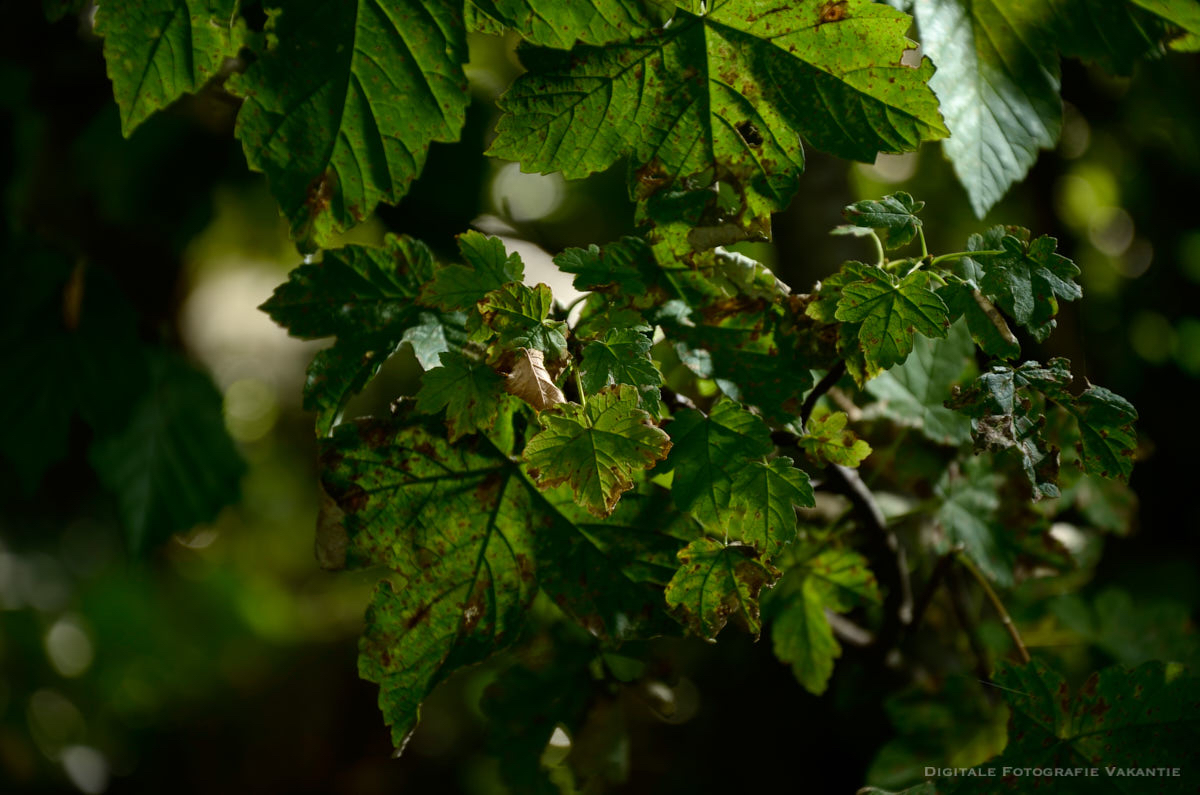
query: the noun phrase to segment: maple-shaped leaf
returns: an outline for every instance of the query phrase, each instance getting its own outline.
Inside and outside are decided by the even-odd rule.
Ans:
[[[667,23],[671,18],[675,5],[674,0],[586,0],[582,2],[564,3],[554,0],[470,0],[478,11],[497,24],[518,31],[523,39],[537,45],[568,49],[578,43],[602,45],[638,37]]]
[[[566,398],[546,370],[542,351],[534,349],[521,348],[516,351],[516,362],[504,384],[505,391],[523,400],[537,410],[541,411],[566,402]]]
[[[1011,359],[1020,355],[1021,348],[1006,319],[993,302],[983,291],[984,267],[969,256],[955,262],[950,278],[944,286],[938,289],[938,294],[947,304],[951,323],[965,317],[972,340],[986,353],[996,358]],[[968,240],[967,249],[971,251],[999,250],[1003,238],[1007,232],[1006,227],[998,226],[983,234],[972,234]]]
[[[904,37],[911,20],[892,8],[859,0],[847,0],[832,11],[817,4],[767,9],[754,0],[718,0],[702,10],[693,3],[677,11],[665,32],[600,48],[580,46],[570,51],[526,50],[521,57],[529,72],[518,79],[500,101],[504,113],[489,154],[519,161],[527,171],[559,171],[571,179],[606,169],[623,156],[630,155],[633,187],[640,196],[683,185],[709,185],[719,179],[754,187],[777,210],[788,204],[804,162],[797,131],[817,147],[844,157],[871,162],[878,151],[906,151],[945,134],[933,94],[925,85],[934,70],[927,60],[915,69],[901,63],[901,56],[913,45]]]
[[[1019,324],[1027,328],[1038,341],[1044,341],[1055,325],[1059,299],[1071,301],[1082,297],[1081,287],[1074,281],[1080,272],[1078,267],[1068,259],[1056,253],[1057,240],[1045,235],[1029,242],[1026,230],[1016,230],[1020,236],[1006,233],[1000,240],[1002,254],[988,255],[978,254],[973,257],[983,268],[980,285],[982,290]]]
[[[421,387],[416,396],[416,409],[431,414],[446,409],[445,420],[450,442],[455,442],[465,434],[492,430],[502,405],[511,400],[505,393],[505,379],[484,363],[459,352],[451,351],[441,354],[441,366],[426,371],[422,377]]]
[[[881,599],[875,579],[861,555],[850,550],[827,550],[788,571],[781,582],[769,595],[764,611],[771,624],[772,645],[777,658],[791,665],[798,680],[809,692],[819,695],[826,689],[836,659],[841,651],[825,613],[826,609],[842,613],[862,604],[879,604]]]
[[[981,766],[994,770],[1007,768],[1057,770],[1080,767],[1100,769],[1100,774],[1086,790],[1107,793],[1154,791],[1181,794],[1195,789],[1196,777],[1193,773],[1156,777],[1151,788],[1128,771],[1188,769],[1197,760],[1195,737],[1200,730],[1200,679],[1178,663],[1148,662],[1134,668],[1114,666],[1093,674],[1074,692],[1065,679],[1037,659],[1021,667],[1001,660],[993,679],[1010,708],[1009,739],[1003,753]],[[955,795],[977,795],[1029,791],[1029,781],[1018,776],[986,778],[978,775],[956,776],[952,790]],[[1038,790],[1054,795],[1073,795],[1085,790],[1074,776],[1040,777]]]
[[[340,527],[345,536],[345,563],[354,568],[383,566],[395,572],[402,587],[386,580],[379,585],[367,614],[366,631],[360,646],[359,674],[380,685],[379,703],[397,746],[402,748],[417,722],[420,704],[433,687],[456,669],[475,663],[516,640],[536,589],[533,527],[539,519],[532,493],[513,464],[483,441],[450,445],[438,429],[390,421],[364,420],[338,425],[332,438],[324,441],[322,484],[341,512]]]
[[[548,318],[554,303],[551,289],[543,283],[533,288],[514,281],[488,293],[477,305],[485,331],[497,335],[500,348],[511,351],[521,348],[541,350],[550,362],[561,362],[567,357],[566,323]]]
[[[1088,473],[1127,481],[1132,471],[1137,443],[1137,437],[1132,424],[1139,418],[1136,409],[1124,398],[1103,387],[1090,386],[1070,403],[1069,409],[1078,421],[1081,438],[1082,466]]]
[[[127,425],[98,435],[90,448],[89,459],[103,485],[116,496],[117,505],[131,548],[138,551],[175,533],[185,531],[199,523],[214,520],[221,509],[237,499],[246,467],[224,425],[221,396],[208,376],[192,368],[180,357],[160,353],[150,356],[150,382],[147,391],[134,406]]]
[[[226,59],[235,57],[241,44],[236,0],[106,0],[98,5],[95,17],[95,32],[104,39],[103,53],[121,118],[122,132],[127,137],[150,115],[170,104],[186,93],[195,93],[209,80],[218,74]]]
[[[761,631],[758,600],[760,592],[774,584],[780,573],[771,566],[756,559],[757,554],[750,546],[730,545],[708,538],[702,538],[694,541],[678,553],[680,568],[667,586],[666,601],[676,618],[695,634],[712,641],[730,619],[757,638]]]
[[[806,453],[810,459],[819,464],[832,464],[855,468],[873,451],[870,445],[846,428],[848,417],[844,412],[834,412],[824,415],[814,414],[807,424],[806,433],[797,440],[798,447]]]
[[[555,265],[562,271],[574,275],[573,285],[577,290],[603,292],[614,300],[628,300],[632,305],[644,308],[657,299],[664,301],[668,298],[658,285],[663,275],[645,240],[639,237],[627,236],[601,247],[593,244],[586,248],[568,248],[554,258]]]
[[[472,230],[457,237],[458,248],[466,264],[450,264],[437,267],[433,277],[421,287],[420,300],[427,305],[447,310],[468,310],[489,293],[511,282],[521,282],[524,276],[524,264],[518,252],[508,253],[502,240]]]
[[[941,501],[935,514],[935,519],[946,535],[945,549],[960,543],[964,551],[989,578],[1004,586],[1013,585],[1013,569],[1019,552],[1012,528],[1007,527],[999,516],[1003,475],[988,466],[988,462],[980,457],[965,461],[961,472],[947,471],[935,486],[935,493]]]
[[[269,13],[267,48],[230,87],[245,99],[238,115],[236,131],[251,169],[264,172],[297,240],[305,247],[319,247],[368,216],[380,202],[397,203],[423,168],[430,143],[458,139],[469,100],[463,67],[468,57],[461,5],[443,0],[349,0],[333,3],[299,0]]]
[[[884,230],[883,243],[888,250],[898,248],[911,242],[922,227],[922,221],[917,215],[923,208],[925,203],[914,199],[909,193],[898,192],[878,200],[863,200],[847,206],[843,211],[843,215],[854,226],[869,229]]]
[[[640,392],[633,386],[621,385],[604,389],[590,396],[584,406],[568,403],[540,413],[537,418],[543,429],[527,442],[523,456],[539,487],[546,489],[565,483],[573,489],[580,503],[597,516],[607,516],[612,512],[621,494],[633,487],[632,475],[635,471],[651,468],[657,461],[666,457],[671,447],[669,436],[654,425],[649,414],[639,408]]]
[[[304,408],[317,412],[317,433],[327,434],[348,398],[362,388],[401,344],[409,341],[423,366],[435,366],[441,353],[465,343],[464,315],[424,310],[415,302],[422,285],[430,280],[436,268],[431,250],[413,238],[388,236],[382,248],[354,245],[326,253],[322,262],[296,267],[261,308],[293,336],[308,339],[337,336],[334,346],[318,353],[310,366],[304,392]]]
[[[807,474],[793,466],[792,458],[778,457],[767,462],[753,461],[736,473],[732,487],[731,506],[736,512],[728,524],[729,537],[737,538],[766,554],[772,554],[796,538],[796,507],[811,508],[815,505],[813,490]]]
[[[912,354],[903,364],[881,374],[866,385],[866,391],[878,401],[866,409],[869,416],[883,416],[899,424],[917,428],[928,438],[940,444],[957,445],[971,440],[970,422],[959,413],[945,407],[944,402],[950,398],[955,384],[971,379],[977,372],[974,366],[974,344],[964,323],[953,324],[946,339],[936,340],[920,337],[915,340]]]
[[[674,468],[672,493],[679,508],[689,512],[703,525],[714,532],[719,530],[733,502],[735,477],[753,461],[762,459],[774,449],[770,436],[770,430],[762,420],[733,401],[723,400],[712,407],[708,415],[690,409],[678,413],[668,427],[673,446],[668,463]]]
[[[919,332],[927,337],[945,337],[949,324],[947,308],[937,294],[930,290],[928,274],[916,272],[899,279],[878,268],[864,279],[843,286],[835,316],[839,321],[860,324],[858,338],[867,361],[885,369],[904,361],[911,351],[915,334]]]
[[[581,382],[585,391],[590,394],[597,392],[609,385],[628,384],[637,387],[642,399],[642,406],[656,416],[660,414],[658,391],[662,383],[662,375],[650,357],[651,339],[641,332],[631,329],[611,329],[602,339],[591,342],[585,348],[579,365]]]

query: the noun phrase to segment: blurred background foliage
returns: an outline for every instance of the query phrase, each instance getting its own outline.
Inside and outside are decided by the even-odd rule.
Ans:
[[[88,14],[46,23],[36,2],[5,2],[0,47],[0,140],[4,217],[0,331],[5,429],[0,445],[0,790],[7,792],[501,792],[505,750],[532,742],[553,771],[570,750],[558,736],[488,733],[489,715],[506,704],[535,711],[547,677],[572,675],[586,689],[590,659],[562,637],[550,665],[513,653],[454,678],[434,695],[405,758],[393,763],[372,686],[356,679],[356,642],[373,575],[321,573],[312,553],[317,497],[312,419],[298,405],[305,366],[317,346],[291,339],[256,308],[300,260],[261,176],[249,174],[231,130],[237,102],[215,85],[156,116],[125,141]],[[1063,306],[1059,332],[1028,358],[1068,355],[1079,373],[1128,397],[1141,411],[1136,504],[1102,503],[1088,522],[1132,530],[1073,552],[1090,563],[1070,577],[1025,579],[1007,599],[1031,649],[1076,679],[1107,664],[1160,659],[1196,662],[1200,509],[1190,482],[1200,434],[1194,407],[1200,370],[1200,218],[1193,204],[1200,179],[1200,59],[1178,55],[1140,65],[1129,80],[1072,61],[1064,64],[1065,129],[1061,142],[987,218],[1054,235],[1083,269],[1084,301]],[[825,793],[911,783],[925,764],[974,765],[997,751],[1004,738],[1004,710],[972,673],[970,639],[950,632],[954,644],[932,652],[963,661],[901,692],[849,649],[824,697],[808,696],[764,643],[729,634],[716,646],[677,640],[653,643],[639,685],[613,692],[576,742],[600,748],[594,781],[624,782],[623,791],[653,793],[787,785],[819,776]],[[548,276],[549,254],[633,231],[621,169],[571,184],[480,156],[496,119],[495,98],[520,70],[512,39],[477,36],[471,42],[472,104],[460,143],[434,146],[423,175],[399,207],[386,207],[352,234],[359,243],[408,232],[447,252],[455,234],[473,226],[504,237],[564,301],[573,296],[568,282]],[[811,153],[794,205],[775,219],[775,245],[742,245],[800,292],[850,258],[869,256],[862,241],[828,235],[845,203],[903,189],[925,200],[931,250],[953,251],[988,224],[975,219],[939,150],[857,165]],[[396,396],[413,394],[420,370],[406,349],[350,408],[350,414],[381,413]],[[878,438],[865,477],[913,466],[914,495],[893,495],[902,507],[920,498],[919,434]],[[1009,648],[1001,626],[984,612],[976,642],[995,658]],[[602,662],[618,680],[642,664],[611,655]],[[939,602],[927,621],[954,628]],[[495,688],[497,672],[526,662]]]

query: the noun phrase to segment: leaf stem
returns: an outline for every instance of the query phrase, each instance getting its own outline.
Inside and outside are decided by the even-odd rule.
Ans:
[[[929,259],[929,253],[926,240],[922,226],[917,226],[917,231],[921,246],[922,254],[922,262],[923,262]]]
[[[585,292],[568,303],[563,310],[563,317],[565,320],[569,320],[569,316],[572,310],[579,304],[588,298],[592,294],[589,292]]]
[[[966,251],[954,252],[933,257],[930,261],[930,266],[935,266],[942,262],[959,260],[967,257],[978,256],[990,256],[1003,254],[1004,250],[979,250],[975,251]]]
[[[882,269],[887,263],[885,252],[882,242],[877,233],[872,229],[870,232],[870,237],[873,241],[876,249],[877,257],[877,267]]]
[[[583,387],[581,379],[579,367],[577,365],[573,367],[573,380],[578,393],[581,406],[586,406],[587,401],[586,394]]]
[[[966,554],[960,551],[957,556],[959,561],[978,583],[984,592],[1011,638],[1023,663],[1027,664],[1032,660],[1015,625],[1000,599],[990,584]]]

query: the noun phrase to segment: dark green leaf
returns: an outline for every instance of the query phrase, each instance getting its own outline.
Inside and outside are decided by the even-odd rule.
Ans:
[[[1055,325],[1059,299],[1070,301],[1081,298],[1082,290],[1074,280],[1081,273],[1074,263],[1056,253],[1057,241],[1045,235],[1029,242],[1027,236],[1019,237],[1007,233],[1000,241],[1004,253],[997,255],[976,255],[975,260],[984,268],[980,285],[983,291],[1019,324],[1027,328],[1038,341],[1044,341]]]
[[[471,0],[475,5],[486,12],[487,16],[520,33],[524,39],[538,45],[568,49],[578,43],[600,45],[636,38],[664,25],[672,16],[675,4],[669,0],[584,0],[572,3],[563,3],[556,0]]]
[[[470,310],[491,291],[496,290],[511,282],[521,282],[524,276],[524,265],[518,253],[508,254],[500,238],[487,237],[476,231],[470,231],[458,236],[458,246],[466,265],[452,264],[439,267],[431,280],[427,279],[420,291],[422,303],[446,310]]]
[[[503,378],[484,363],[457,352],[441,353],[441,365],[424,373],[416,404],[417,410],[427,413],[436,413],[446,408],[446,425],[450,442],[455,442],[465,434],[490,431],[496,423],[498,413],[505,405],[511,410],[512,399],[505,392]]]
[[[809,508],[814,506],[814,494],[807,474],[793,467],[792,458],[778,457],[768,462],[753,461],[736,473],[732,487],[731,508],[740,512],[733,515],[728,526],[728,535],[741,540],[769,556],[796,538],[796,507]]]
[[[641,398],[641,406],[655,415],[660,415],[658,393],[663,377],[648,354],[653,343],[648,336],[632,329],[613,329],[606,333],[603,339],[589,343],[584,350],[580,366],[581,380],[584,390],[590,395],[610,385],[627,384],[637,387]]]
[[[520,283],[514,282],[488,293],[478,304],[483,326],[498,335],[498,343],[504,350],[513,351],[519,348],[537,349],[543,352],[548,363],[565,361],[567,355],[566,328],[565,322],[548,319],[554,300],[550,288],[544,283],[532,288]]]
[[[912,349],[914,336],[918,332],[927,337],[946,337],[949,325],[947,308],[938,296],[928,288],[928,275],[922,272],[913,273],[898,281],[879,269],[863,280],[843,286],[835,317],[840,321],[861,324],[858,338],[867,361],[885,369],[904,361]]]
[[[915,200],[908,193],[898,192],[878,200],[863,200],[850,205],[843,210],[843,214],[850,223],[863,228],[885,230],[883,242],[888,250],[908,245],[915,237],[922,226],[922,221],[917,215],[924,206],[924,202]]]

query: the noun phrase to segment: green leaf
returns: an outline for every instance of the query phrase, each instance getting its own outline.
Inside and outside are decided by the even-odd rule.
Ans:
[[[532,288],[514,281],[488,293],[478,304],[483,326],[498,335],[501,348],[511,351],[521,348],[537,349],[545,353],[547,362],[562,362],[567,358],[566,326],[565,322],[547,319],[554,304],[551,289],[543,283]]]
[[[1103,590],[1091,601],[1078,594],[1068,594],[1053,600],[1050,605],[1051,612],[1062,625],[1123,665],[1137,665],[1153,660],[1167,660],[1189,664],[1200,661],[1200,639],[1193,624],[1188,605],[1175,599],[1138,594],[1137,599],[1127,591],[1111,587]]]
[[[445,310],[469,310],[489,293],[511,282],[520,282],[524,277],[524,265],[518,253],[508,254],[502,241],[498,238],[485,236],[475,230],[457,236],[458,247],[466,264],[443,265],[437,269],[432,279],[426,281],[420,292],[420,302]]]
[[[441,366],[432,369],[423,374],[421,387],[416,396],[418,411],[433,414],[446,408],[446,424],[451,444],[466,434],[490,431],[495,424],[501,407],[511,403],[512,399],[505,392],[503,378],[484,363],[457,352],[441,353]]]
[[[304,392],[304,409],[317,412],[317,434],[327,435],[349,397],[362,389],[403,342],[410,342],[422,366],[435,366],[440,353],[465,344],[464,318],[461,314],[429,312],[414,303],[422,286],[433,278],[435,267],[432,253],[424,244],[411,238],[388,236],[382,248],[353,245],[326,253],[322,263],[303,265],[293,270],[288,278],[260,308],[297,338],[308,339],[337,336],[333,346],[318,353],[310,366]]]
[[[116,496],[119,511],[131,548],[139,550],[193,526],[214,519],[222,508],[238,499],[245,466],[224,426],[222,398],[209,378],[178,357],[158,353],[150,359],[151,388],[134,407],[128,426],[95,438],[88,457],[102,484]]]
[[[1053,147],[1060,135],[1062,111],[1059,89],[1058,54],[1047,21],[1049,4],[1009,0],[923,0],[914,7],[923,49],[939,68],[929,81],[939,100],[951,135],[942,145],[979,218],[984,216],[1015,182],[1022,180],[1035,161],[1039,150]]]
[[[965,324],[959,323],[952,326],[945,340],[936,340],[920,337],[915,340],[912,354],[903,364],[881,374],[866,385],[867,391],[878,401],[869,408],[871,415],[881,415],[898,423],[919,429],[929,439],[941,444],[958,445],[971,439],[970,421],[959,413],[945,407],[944,402],[951,397],[952,386],[966,377],[974,374],[974,346]]]
[[[998,516],[1001,503],[1000,489],[1004,481],[1003,476],[990,468],[984,459],[974,458],[965,462],[960,472],[947,471],[935,486],[935,493],[941,500],[934,517],[947,536],[941,547],[943,551],[961,542],[964,551],[987,577],[1004,586],[1011,586],[1018,550],[1014,542],[1015,528],[1006,527]]]
[[[678,413],[668,428],[673,446],[668,463],[675,470],[672,491],[677,507],[690,513],[703,525],[715,533],[721,528],[732,504],[736,476],[754,460],[761,459],[773,450],[768,427],[761,420],[732,401],[722,400],[714,406],[707,417],[695,410],[686,410]]]
[[[797,445],[815,462],[822,465],[826,463],[855,468],[873,451],[866,441],[861,440],[851,431],[846,429],[848,418],[844,412],[834,412],[823,416],[815,415],[809,419],[805,435],[798,440]]]
[[[656,280],[657,263],[653,260],[646,242],[640,237],[628,236],[602,247],[593,244],[586,248],[567,248],[553,259],[560,271],[574,275],[573,286],[579,291],[598,291],[611,294],[613,298],[622,297],[635,300],[645,295]]]
[[[1038,341],[1044,341],[1055,325],[1059,299],[1072,301],[1081,297],[1082,289],[1074,280],[1081,272],[1073,262],[1056,253],[1057,241],[1049,236],[1042,236],[1030,242],[1026,233],[1020,237],[1007,233],[1000,242],[1003,255],[977,255],[973,258],[983,267],[983,273],[980,285],[985,293],[1019,324],[1027,328]]]
[[[925,202],[915,200],[908,193],[898,192],[878,200],[863,200],[850,205],[843,210],[843,214],[849,222],[855,226],[870,229],[880,229],[885,231],[883,242],[888,250],[901,247],[909,243],[915,238],[922,226],[922,221],[917,215],[924,206]]]
[[[798,681],[810,692],[818,695],[826,689],[836,659],[841,651],[825,613],[826,608],[842,613],[860,604],[881,602],[874,577],[861,556],[848,550],[828,550],[802,565],[789,570],[781,583],[771,594],[766,610],[771,622],[771,633],[774,652],[780,661],[791,664]]]
[[[679,552],[680,568],[667,587],[666,600],[676,618],[698,636],[712,641],[730,619],[757,638],[761,630],[758,600],[759,593],[778,579],[779,572],[769,565],[758,561],[752,548],[738,545],[727,545],[709,538],[700,538]]]
[[[1121,793],[1145,790],[1142,779],[1115,775],[1105,768],[1131,769],[1178,768],[1195,753],[1195,737],[1200,728],[1200,713],[1194,707],[1200,699],[1200,681],[1181,665],[1151,662],[1132,669],[1113,666],[1093,675],[1073,694],[1065,679],[1037,659],[1023,667],[1001,662],[993,679],[1010,707],[1009,743],[1001,755],[985,764],[993,768],[1101,768],[1101,774],[1087,790],[1102,793]],[[1028,791],[1028,780],[1021,777],[995,777],[959,776],[952,790],[957,795]],[[1039,791],[1055,795],[1080,793],[1080,782],[1069,776],[1049,776],[1038,779]],[[1185,793],[1195,788],[1195,776],[1187,771],[1180,777],[1155,778],[1154,788],[1167,793]]]
[[[186,93],[195,93],[209,80],[219,73],[225,60],[236,56],[241,43],[236,0],[102,0],[95,15],[95,33],[104,38],[103,52],[121,118],[122,132],[127,137],[150,115],[170,104]]]
[[[457,140],[469,100],[462,64],[468,59],[461,5],[441,0],[349,0],[333,3],[297,0],[270,14],[267,48],[242,76],[230,81],[232,89],[245,98],[235,129],[251,169],[264,172],[297,240],[306,247],[322,246],[368,216],[380,202],[398,203],[423,167],[430,142]]]
[[[538,520],[533,494],[511,463],[486,443],[454,445],[422,426],[367,420],[338,425],[332,438],[323,442],[323,486],[342,512],[341,524],[346,536],[346,563],[355,569],[382,565],[395,572],[400,588],[389,580],[381,582],[370,605],[360,650],[359,668],[361,676],[380,685],[379,702],[397,748],[402,748],[417,722],[420,704],[436,684],[458,669],[478,662],[516,640],[536,590],[534,525]]]
[[[651,339],[638,331],[631,329],[612,329],[606,333],[603,339],[589,343],[585,348],[579,366],[583,388],[589,394],[593,394],[610,385],[627,384],[637,387],[641,398],[641,406],[655,415],[660,414],[658,395],[662,380],[662,375],[650,357]]]
[[[753,461],[736,473],[732,487],[731,508],[742,511],[733,516],[728,527],[728,534],[753,546],[766,555],[773,554],[796,538],[796,507],[810,508],[815,506],[813,490],[807,474],[793,467],[792,458],[778,457],[769,462]]]
[[[640,394],[635,387],[622,385],[606,388],[590,396],[584,406],[567,403],[537,414],[543,429],[528,441],[523,456],[540,489],[547,489],[565,483],[571,487],[581,504],[594,514],[602,517],[611,514],[621,494],[634,486],[632,476],[637,470],[652,468],[657,461],[665,458],[672,445],[667,434],[654,426],[649,414],[639,408]]]
[[[1136,409],[1125,399],[1103,387],[1091,386],[1070,403],[1070,410],[1077,419],[1082,439],[1082,465],[1086,472],[1127,482],[1132,471],[1137,444],[1137,438],[1133,426],[1138,416]]]
[[[525,40],[538,45],[568,49],[578,43],[602,45],[639,37],[653,29],[662,27],[671,18],[675,4],[670,0],[585,0],[573,3],[562,3],[555,0],[471,0],[474,4],[505,26],[516,30]]]
[[[949,324],[947,308],[940,298],[928,288],[928,275],[922,272],[913,273],[899,280],[878,269],[864,280],[843,286],[835,316],[839,321],[862,324],[857,336],[867,361],[885,369],[904,361],[912,350],[914,335],[918,332],[927,337],[946,337]]]
[[[956,261],[953,270],[953,278],[937,292],[947,305],[952,323],[961,317],[965,318],[973,341],[986,353],[995,357],[1009,359],[1019,356],[1021,349],[1018,341],[1003,316],[989,298],[984,295],[982,285],[984,274],[983,265],[968,257]],[[975,234],[970,236],[967,246],[969,251],[998,250],[1006,233],[1005,227],[996,226],[983,235]]]
[[[527,171],[559,171],[573,179],[606,169],[623,156],[631,156],[632,188],[642,196],[667,188],[727,181],[755,188],[777,210],[788,204],[804,162],[797,131],[819,148],[852,159],[872,161],[878,151],[906,151],[945,134],[934,97],[925,85],[933,69],[925,60],[917,70],[901,64],[901,54],[912,46],[905,36],[910,18],[889,8],[860,0],[839,4],[840,21],[823,23],[818,5],[776,9],[769,15],[753,0],[715,2],[702,17],[679,9],[666,32],[602,48],[578,46],[569,53],[526,49],[521,57],[529,72],[518,79],[500,101],[503,111],[491,155],[519,161]]]

